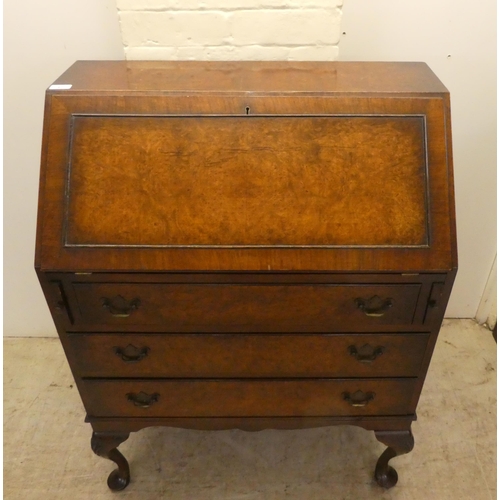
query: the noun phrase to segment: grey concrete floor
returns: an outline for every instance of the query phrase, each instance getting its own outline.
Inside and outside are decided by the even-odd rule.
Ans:
[[[236,430],[211,432],[164,428],[150,428],[133,434],[120,448],[130,463],[133,481],[122,493],[111,493],[106,486],[107,475],[113,468],[112,463],[96,456],[90,450],[90,425],[83,423],[84,411],[58,339],[4,339],[4,498],[13,500],[34,499],[86,499],[253,500],[402,499],[457,500],[468,499],[479,500],[496,498],[496,345],[489,331],[470,320],[445,320],[417,411],[419,419],[413,425],[416,448],[409,454],[391,461],[399,473],[399,483],[388,492],[377,486],[372,479],[375,462],[384,448],[370,432],[354,427],[337,427],[292,431],[268,430],[251,434]]]

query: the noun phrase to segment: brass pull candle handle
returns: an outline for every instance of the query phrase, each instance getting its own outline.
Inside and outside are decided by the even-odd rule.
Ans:
[[[352,394],[348,392],[343,392],[342,394],[343,398],[350,406],[355,407],[364,407],[375,398],[375,392],[369,392],[365,393],[359,390]]]
[[[368,344],[364,344],[359,350],[356,346],[352,345],[348,347],[348,351],[351,356],[355,357],[356,360],[362,363],[370,363],[374,361],[378,357],[382,355],[386,348],[382,346],[373,347]]]
[[[126,393],[127,400],[134,404],[134,406],[146,409],[151,407],[155,403],[157,403],[160,395],[158,393],[148,394],[142,391],[138,393]]]
[[[123,348],[116,346],[113,347],[113,352],[122,359],[125,363],[131,363],[140,361],[148,355],[150,348],[146,347],[138,348],[131,344],[130,344]]]
[[[140,304],[140,300],[136,298],[130,301],[128,301],[120,295],[118,295],[112,299],[106,298],[107,297],[101,298],[101,303],[102,307],[108,310],[112,316],[117,317],[128,317],[135,310],[137,310]]]
[[[356,298],[355,301],[357,308],[364,312],[365,316],[376,317],[380,317],[384,315],[393,305],[393,299],[389,298],[383,299],[376,295],[368,299]]]

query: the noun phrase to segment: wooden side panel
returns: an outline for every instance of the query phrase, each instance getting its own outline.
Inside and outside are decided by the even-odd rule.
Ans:
[[[232,247],[399,246],[424,246],[428,244],[428,225],[426,163],[423,117],[362,117],[281,117],[277,116],[215,117],[107,117],[75,116],[73,126],[66,245],[115,246],[226,246]]]

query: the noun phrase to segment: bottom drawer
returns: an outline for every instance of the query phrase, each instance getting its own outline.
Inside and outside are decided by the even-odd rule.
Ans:
[[[85,406],[88,414],[95,417],[191,417],[316,416],[390,415],[402,415],[412,413],[410,405],[416,379],[363,379],[265,380],[134,380],[83,380]]]

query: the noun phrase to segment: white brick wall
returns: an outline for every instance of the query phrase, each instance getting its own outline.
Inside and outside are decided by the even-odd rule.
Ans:
[[[188,60],[334,60],[338,57],[342,0],[116,0],[123,42],[127,59]]]

